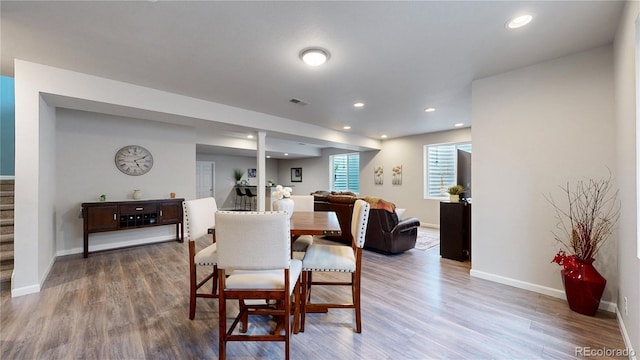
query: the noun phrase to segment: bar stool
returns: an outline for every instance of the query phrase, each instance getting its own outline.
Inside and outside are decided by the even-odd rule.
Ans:
[[[246,199],[249,204],[249,209],[247,210],[252,210],[254,209],[254,205],[256,201],[256,198],[257,194],[254,194],[251,190],[250,188],[246,188],[245,191]]]
[[[235,188],[236,191],[236,195],[234,209],[236,210],[240,209],[239,204],[239,203],[243,205],[241,209],[246,210],[246,204],[247,194],[243,193],[241,189],[238,187]]]

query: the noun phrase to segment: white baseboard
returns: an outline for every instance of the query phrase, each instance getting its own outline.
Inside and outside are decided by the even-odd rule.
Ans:
[[[637,355],[638,355],[635,351],[632,346],[631,340],[627,331],[621,314],[618,308],[616,308],[616,314],[620,330],[624,340],[625,346],[629,353],[628,359],[631,360],[638,360]]]
[[[421,222],[420,227],[425,227],[429,228],[438,229],[440,228],[439,224],[433,224],[425,223]]]
[[[11,297],[16,297],[31,294],[40,292],[41,286],[39,285],[32,285],[24,287],[15,289],[12,288],[11,293]],[[12,278],[12,282],[13,284],[13,280]]]
[[[56,259],[56,257],[53,257],[47,267],[40,280],[40,288],[42,288],[48,276],[51,271]]]
[[[163,237],[156,237],[140,239],[131,240],[106,244],[89,246],[89,252],[109,250],[140,245],[150,244],[175,240],[175,236],[173,237],[161,236]],[[81,253],[85,250],[81,247],[69,249],[62,250],[56,251],[56,256],[63,256]]]
[[[51,260],[43,274],[40,280],[38,285],[32,285],[20,288],[14,289],[12,288],[11,292],[11,297],[16,297],[40,292],[48,276],[51,271],[56,259],[54,256]],[[14,279],[15,269],[12,273],[11,280],[12,287],[14,283],[15,285]]]
[[[522,281],[476,270],[471,269],[470,274],[471,276],[519,288],[554,297],[566,300],[566,296],[564,290],[557,289]],[[615,313],[617,309],[617,304],[609,301],[601,301],[599,307],[602,310]]]

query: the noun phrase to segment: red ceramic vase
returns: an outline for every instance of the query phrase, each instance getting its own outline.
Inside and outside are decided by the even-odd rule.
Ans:
[[[592,316],[596,314],[606,283],[606,279],[599,274],[592,264],[595,259],[586,260],[576,259],[578,266],[576,270],[569,270],[565,269],[561,271],[563,282],[568,303],[571,310],[583,314]]]

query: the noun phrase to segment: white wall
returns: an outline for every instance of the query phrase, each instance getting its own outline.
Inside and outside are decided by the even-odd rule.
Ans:
[[[405,218],[412,217],[418,218],[423,226],[439,227],[440,200],[424,199],[424,166],[423,149],[425,145],[447,143],[464,142],[471,141],[471,128],[460,129],[405,137],[383,141],[381,152],[371,151],[363,153],[373,155],[369,157],[361,155],[361,172],[360,184],[362,196],[371,196],[380,197],[395,203],[397,207],[406,208]],[[392,168],[397,165],[402,165],[402,185],[392,185]],[[374,184],[374,170],[376,166],[383,166],[383,185]]]
[[[55,151],[55,109],[43,101],[38,90],[40,85],[47,86],[51,84],[50,79],[40,73],[31,70],[22,63],[16,62],[15,75],[15,111],[16,117],[15,134],[16,140],[15,183],[14,252],[14,271],[12,277],[12,296],[16,296],[39,291],[54,261],[54,197],[55,181],[52,177],[42,176],[39,174],[52,174],[54,163],[53,158]]]
[[[559,186],[579,179],[608,176],[608,168],[616,175],[612,47],[606,46],[475,81],[472,86],[473,150],[472,275],[482,277],[560,297],[564,296],[559,266],[549,263],[559,248],[551,233],[556,224],[551,206],[545,200],[542,194],[562,195]],[[615,301],[617,288],[616,238],[612,237],[599,254],[594,265],[608,281],[603,300]]]
[[[254,157],[218,155],[199,153],[195,155],[198,161],[208,161],[215,162],[215,198],[219,209],[233,209],[235,205],[235,187],[236,181],[234,177],[234,169],[238,168],[243,170],[244,174],[241,180],[247,180],[253,185],[257,185],[257,178],[248,178],[247,169],[252,168],[256,168],[257,159]],[[279,161],[275,159],[266,159],[266,180],[270,180],[278,181],[278,171]],[[267,203],[266,209],[269,208]]]
[[[278,175],[279,183],[287,186],[292,185],[293,194],[298,195],[307,195],[317,190],[329,190],[330,186],[330,155],[352,153],[353,151],[329,148],[321,150],[322,155],[318,157],[300,159],[284,160],[280,160],[279,172]],[[291,182],[291,168],[302,167],[302,182]]]
[[[624,190],[624,196],[622,200],[622,210],[618,233],[618,268],[619,278],[617,300],[620,319],[626,329],[626,338],[637,354],[640,349],[640,261],[637,256],[638,252],[638,238],[637,215],[638,197],[637,136],[638,132],[636,119],[639,116],[637,112],[636,73],[636,56],[636,44],[640,39],[636,39],[636,20],[640,13],[640,1],[627,2],[616,37],[614,48],[616,111],[616,146],[618,169],[618,180],[619,188]],[[628,316],[624,311],[624,300],[626,296],[628,307]]]
[[[56,134],[55,181],[56,247],[57,255],[62,255],[81,252],[83,244],[82,220],[79,216],[80,203],[96,201],[101,194],[105,194],[108,201],[132,200],[133,189],[141,189],[144,199],[157,199],[168,198],[171,192],[176,193],[176,197],[190,199],[195,197],[195,132],[193,128],[145,120],[119,117],[95,113],[57,108]],[[153,228],[91,234],[89,238],[89,251],[100,250],[121,246],[175,239],[175,226],[163,226]],[[143,146],[151,152],[154,158],[153,168],[147,174],[140,176],[125,175],[116,168],[114,161],[115,154],[121,147],[133,144]]]
[[[383,141],[381,151],[370,151],[360,152],[360,197],[370,196],[379,197],[395,203],[398,207],[407,209],[405,217],[417,217],[423,226],[439,227],[439,200],[428,200],[423,198],[423,176],[424,172],[423,155],[423,145],[446,143],[465,142],[471,140],[471,128],[454,130],[410,136]],[[280,160],[279,180],[288,185],[290,178],[290,168],[295,167],[303,167],[303,182],[294,184],[294,194],[305,195],[317,190],[328,190],[330,186],[330,155],[349,153],[348,151],[337,149],[323,149],[322,157],[290,160]],[[403,180],[402,185],[392,185],[391,170],[395,165],[403,165]],[[378,164],[384,167],[384,183],[380,185],[374,185],[373,170]]]

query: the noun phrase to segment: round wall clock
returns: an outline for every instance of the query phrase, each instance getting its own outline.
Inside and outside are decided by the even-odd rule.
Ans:
[[[115,156],[115,164],[118,169],[125,174],[133,176],[137,176],[145,174],[150,171],[153,165],[153,157],[149,150],[139,145],[129,145],[119,149]]]

